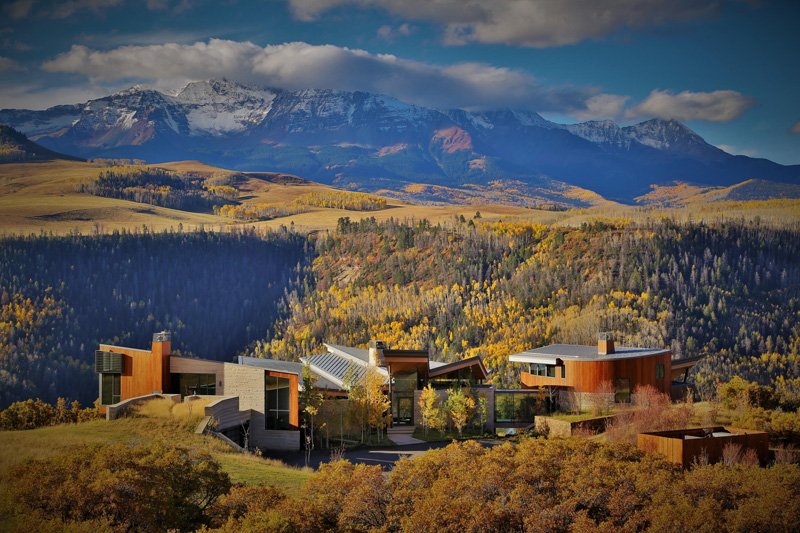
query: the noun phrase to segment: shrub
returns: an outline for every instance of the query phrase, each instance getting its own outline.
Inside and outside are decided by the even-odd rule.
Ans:
[[[140,531],[193,530],[209,522],[209,510],[221,495],[226,494],[231,486],[229,477],[208,454],[194,452],[181,447],[156,443],[138,446],[97,444],[78,448],[66,454],[43,460],[25,462],[11,468],[6,479],[8,506],[15,515],[29,515],[41,520],[59,520],[64,523],[107,519],[114,529],[122,531]]]
[[[0,413],[0,430],[18,430],[33,429],[54,424],[59,424],[83,422],[99,418],[98,400],[92,408],[81,409],[80,402],[74,401],[70,404],[63,398],[58,398],[55,408],[39,399],[16,402]]]
[[[13,403],[8,408],[0,413],[0,429],[6,430],[33,429],[51,424],[54,412],[53,407],[39,399],[35,400],[29,399],[29,400]]]

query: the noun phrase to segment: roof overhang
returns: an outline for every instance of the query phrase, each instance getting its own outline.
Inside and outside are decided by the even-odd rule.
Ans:
[[[523,352],[509,356],[509,360],[510,362],[555,365],[559,366],[563,364],[563,362],[560,358],[552,357],[546,357],[539,355],[527,355]]]
[[[694,367],[705,355],[703,355],[687,358],[672,360],[671,363],[671,379],[675,379],[688,370]]]
[[[428,374],[429,378],[432,378],[443,375],[466,368],[470,368],[472,372],[473,377],[477,379],[488,379],[488,373],[479,356],[475,356],[470,358],[437,367],[429,370]]]

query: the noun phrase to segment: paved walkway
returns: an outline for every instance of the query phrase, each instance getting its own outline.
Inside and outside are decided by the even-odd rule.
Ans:
[[[409,436],[401,434],[397,434],[393,435],[389,435],[389,437],[396,445],[400,446],[411,445],[424,444],[425,441]]]
[[[413,444],[388,447],[381,447],[363,448],[346,451],[343,458],[355,464],[381,465],[388,471],[392,469],[395,463],[404,457],[411,458],[422,455],[430,449],[435,449],[447,446],[451,442],[421,442],[421,444]],[[267,451],[264,456],[281,460],[290,466],[301,467],[306,466],[305,453],[301,451],[297,452],[283,451]],[[331,450],[312,451],[308,466],[318,470],[319,464],[331,462]],[[498,444],[502,441],[490,439],[478,441],[485,446],[493,446]]]

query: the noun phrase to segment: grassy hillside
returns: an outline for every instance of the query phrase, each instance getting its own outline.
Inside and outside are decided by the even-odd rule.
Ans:
[[[4,234],[54,233],[65,234],[78,231],[82,234],[147,227],[151,231],[176,230],[181,226],[185,232],[201,228],[229,228],[243,224],[233,219],[208,213],[188,212],[113,198],[108,198],[75,192],[75,183],[88,179],[96,179],[102,169],[88,162],[57,161],[0,164],[0,226]],[[304,213],[257,223],[244,223],[248,226],[267,227],[290,226],[312,230],[334,228],[338,219],[344,215],[356,219],[374,216],[380,220],[397,219],[427,218],[435,222],[449,220],[460,215],[471,216],[479,209],[486,218],[529,214],[529,209],[496,205],[484,205],[433,207],[422,207],[390,199],[385,210],[362,212],[314,206]],[[191,161],[159,165],[160,168],[203,175],[235,175],[241,178],[239,200],[244,204],[290,202],[309,193],[335,191],[339,189],[286,175],[270,173],[237,173]],[[545,214],[548,221],[553,218],[551,214]]]
[[[190,449],[210,453],[223,467],[234,482],[273,484],[295,495],[312,472],[283,466],[275,461],[237,452],[221,441],[213,437],[194,434],[194,429],[202,417],[204,401],[176,404],[168,400],[153,400],[137,408],[129,415],[113,421],[100,420],[76,424],[68,424],[23,431],[0,431],[0,480],[9,468],[28,459],[42,459],[63,453],[76,446],[97,443],[121,443],[142,444],[150,442],[168,440],[174,444],[179,444]]]
[[[752,179],[727,187],[702,186],[683,182],[676,182],[672,185],[652,186],[651,192],[636,199],[637,203],[659,207],[683,207],[720,202],[765,201],[775,199],[800,199],[800,185]]]
[[[84,159],[55,152],[48,149],[31,141],[22,133],[6,125],[0,124],[0,163],[15,162],[15,161],[54,160],[85,161]]]

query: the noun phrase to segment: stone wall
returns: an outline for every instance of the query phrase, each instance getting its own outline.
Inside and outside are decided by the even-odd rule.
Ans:
[[[106,413],[105,411],[106,420],[114,420],[123,412],[129,408],[145,401],[160,398],[166,398],[178,403],[180,402],[180,395],[168,394],[150,394],[124,400],[116,404],[106,406]]]
[[[275,449],[300,450],[300,432],[295,430],[267,430],[265,414],[265,369],[257,367],[226,363],[224,369],[225,390],[228,396],[239,396],[239,410],[251,410],[249,430],[249,442],[251,446],[266,449]]]

